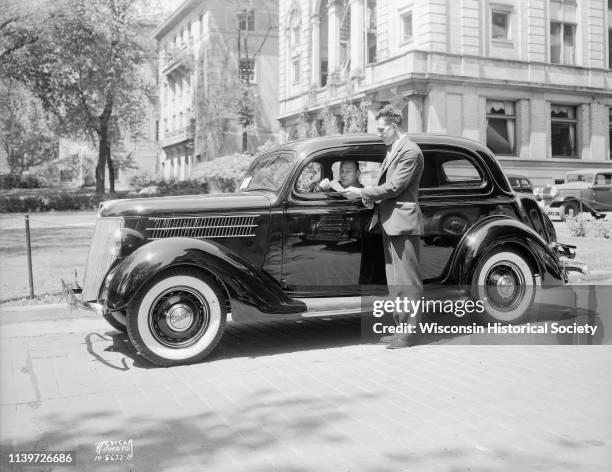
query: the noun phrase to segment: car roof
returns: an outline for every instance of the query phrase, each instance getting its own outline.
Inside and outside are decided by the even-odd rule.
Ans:
[[[529,177],[526,176],[521,174],[507,173],[506,176],[510,178],[523,178],[529,180]]]
[[[286,150],[290,150],[295,152],[301,159],[314,152],[335,147],[354,146],[374,144],[384,145],[382,139],[376,134],[351,134],[349,135],[339,135],[310,138],[289,142],[278,146],[265,153]],[[419,145],[439,145],[460,146],[473,151],[479,151],[488,154],[491,152],[479,142],[467,138],[444,135],[440,134],[418,133],[408,133],[409,138]]]
[[[567,172],[566,175],[575,174],[587,174],[603,172],[612,172],[612,168],[596,168],[594,169],[573,170]]]

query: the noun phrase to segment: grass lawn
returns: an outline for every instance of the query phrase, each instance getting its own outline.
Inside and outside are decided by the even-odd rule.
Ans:
[[[32,259],[34,286],[35,295],[56,294],[61,288],[60,278],[73,281],[75,267],[82,281],[90,241],[93,234],[93,226],[54,226],[38,227],[33,224],[31,230]],[[29,295],[26,249],[23,225],[21,228],[0,229],[0,238],[2,242],[0,249],[0,258],[2,262],[0,272],[0,303],[25,297]],[[57,302],[59,297],[42,297],[42,302]]]

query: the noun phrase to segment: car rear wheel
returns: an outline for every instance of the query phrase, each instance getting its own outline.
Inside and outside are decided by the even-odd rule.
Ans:
[[[195,270],[189,269],[180,269],[157,277],[144,286],[128,305],[127,323],[128,335],[135,348],[145,358],[158,366],[168,366],[198,362],[211,353],[221,338],[226,324],[226,310],[222,291],[213,279]]]
[[[126,316],[125,312],[121,311],[115,311],[113,312],[105,312],[103,315],[104,319],[114,328],[122,332],[127,332],[126,320]]]
[[[559,216],[562,221],[566,221],[567,217],[572,216],[577,217],[580,210],[579,205],[575,202],[566,202],[560,206],[559,211]]]
[[[516,323],[525,319],[529,314],[535,295],[535,280],[533,272],[523,256],[513,250],[500,249],[490,253],[479,263],[472,279],[472,296],[476,301],[481,300],[484,306],[484,312],[478,315],[486,322]]]

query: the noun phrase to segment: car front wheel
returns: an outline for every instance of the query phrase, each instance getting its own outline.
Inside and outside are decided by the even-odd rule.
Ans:
[[[122,332],[127,332],[126,319],[125,312],[121,311],[116,311],[112,312],[105,312],[103,315],[104,319],[114,328]]]
[[[528,263],[522,255],[514,250],[496,250],[484,257],[477,267],[472,280],[472,296],[476,301],[481,300],[485,311],[479,315],[486,322],[516,323],[525,319],[529,314],[535,295],[535,280],[533,272]]]
[[[568,202],[561,205],[559,209],[559,216],[562,221],[566,221],[567,217],[572,216],[577,217],[580,211],[579,205],[575,202]]]
[[[226,310],[222,291],[213,279],[195,270],[189,269],[182,269],[160,275],[145,285],[128,305],[127,322],[128,335],[135,348],[144,358],[159,366],[169,366],[200,361],[210,354],[220,340],[226,325]]]

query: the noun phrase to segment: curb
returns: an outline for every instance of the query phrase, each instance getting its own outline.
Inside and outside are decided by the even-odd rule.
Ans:
[[[609,278],[612,279],[612,271],[603,270],[599,270],[597,271],[593,271],[588,274],[583,280],[583,282],[596,281],[604,280]]]
[[[46,304],[18,305],[10,305],[0,306],[0,313],[9,311],[13,312],[18,311],[41,310],[50,310],[62,308],[69,308],[68,304],[64,303],[60,303],[58,304]]]

